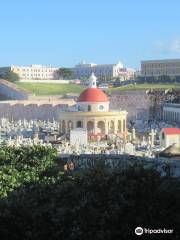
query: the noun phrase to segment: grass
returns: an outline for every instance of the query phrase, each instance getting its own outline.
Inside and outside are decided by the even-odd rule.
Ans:
[[[122,86],[117,88],[113,88],[109,89],[111,93],[111,91],[119,90],[122,91],[137,90],[143,90],[152,89],[150,88],[155,89],[165,89],[176,88],[174,89],[180,88],[180,84],[176,83],[178,84],[131,84],[126,86]]]
[[[37,96],[41,96],[56,95],[65,95],[69,93],[75,94],[79,94],[83,91],[84,87],[79,85],[71,84],[65,84],[45,83],[29,83],[19,82],[17,83],[16,83],[18,87],[23,88],[33,93]],[[122,91],[141,90],[152,89],[150,88],[157,89],[166,89],[173,88],[177,89],[178,87],[180,90],[180,84],[135,84],[137,85],[130,84],[130,85],[118,87],[119,88],[112,88],[108,89],[108,92],[111,92],[119,90]]]
[[[46,83],[29,83],[20,82],[16,83],[19,88],[22,88],[27,90],[33,93],[37,96],[54,95],[64,95],[70,93],[75,94],[79,94],[84,88],[83,86],[72,84],[64,84]]]

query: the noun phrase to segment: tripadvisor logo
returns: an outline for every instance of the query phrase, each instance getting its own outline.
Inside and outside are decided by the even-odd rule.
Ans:
[[[138,226],[135,230],[135,234],[138,235],[142,235],[143,233],[143,228],[139,227]]]
[[[149,234],[172,234],[174,230],[172,229],[164,229],[166,228],[160,229],[161,228],[157,229],[153,229],[138,227],[135,228],[135,233],[136,235]]]

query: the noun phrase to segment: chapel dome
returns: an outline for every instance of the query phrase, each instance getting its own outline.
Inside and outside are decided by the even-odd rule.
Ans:
[[[78,102],[109,102],[109,99],[107,95],[101,90],[97,88],[88,88],[82,92],[79,97],[77,101]]]

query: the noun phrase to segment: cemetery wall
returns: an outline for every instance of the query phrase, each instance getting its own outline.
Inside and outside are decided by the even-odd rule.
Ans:
[[[78,156],[77,155],[73,155],[66,157],[59,156],[59,159],[63,161],[63,162],[72,161],[75,163],[75,166],[80,169],[84,169],[95,166],[99,165],[100,166],[104,164],[105,165],[109,166],[110,169],[119,168],[124,169],[135,164],[142,164],[145,168],[152,167],[158,170],[161,174],[161,175],[165,175],[165,171],[169,166],[169,171],[172,177],[180,177],[180,161],[177,157],[177,159],[157,158],[149,158],[130,155],[104,155],[96,154],[98,155],[90,154],[83,154]]]
[[[5,117],[11,119],[18,120],[23,119],[32,120],[30,119],[49,120],[54,120],[52,119],[58,120],[59,111],[62,109],[66,108],[74,102],[72,101],[63,100],[61,101],[55,101],[51,102],[45,101],[6,101],[0,102],[0,118]]]

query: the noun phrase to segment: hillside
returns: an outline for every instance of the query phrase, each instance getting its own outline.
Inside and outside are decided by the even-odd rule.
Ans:
[[[43,83],[30,83],[18,82],[16,83],[18,87],[28,90],[35,94],[36,96],[51,95],[65,95],[69,93],[73,93],[78,94],[84,89],[82,86],[73,84],[67,84]]]

